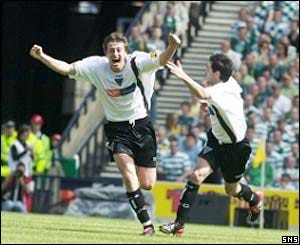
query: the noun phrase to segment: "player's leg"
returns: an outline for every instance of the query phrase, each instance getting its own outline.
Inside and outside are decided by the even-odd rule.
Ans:
[[[136,169],[137,169],[137,173],[141,188],[147,190],[151,190],[155,183],[156,179],[157,171],[156,167],[148,168],[150,167],[145,167],[137,166]]]
[[[263,193],[259,191],[257,192],[253,192],[249,186],[238,182],[230,183],[229,183],[225,181],[225,190],[228,195],[239,198],[239,199],[244,200],[249,203],[249,207],[250,207],[249,211],[248,220],[251,222],[255,221],[259,217],[261,210],[262,207]]]
[[[225,190],[228,195],[244,200],[249,203],[249,210],[248,221],[255,221],[260,215],[263,197],[263,192],[253,192],[249,186],[241,183],[239,183],[245,171],[245,168],[251,152],[251,148],[247,139],[245,139],[238,143],[231,146],[224,147],[220,150],[223,160],[221,164],[221,169],[225,183]]]
[[[208,161],[200,156],[197,165],[193,171],[181,195],[180,202],[177,212],[177,216],[175,221],[165,225],[160,226],[160,231],[167,234],[182,235],[184,231],[183,229],[189,212],[196,199],[200,185],[213,171]]]
[[[154,234],[154,228],[151,220],[147,211],[145,203],[144,196],[139,187],[139,181],[137,176],[135,164],[133,158],[126,154],[122,153],[115,153],[113,156],[120,171],[123,177],[124,183],[126,188],[127,194],[128,199],[131,206],[135,212],[139,220],[144,227],[144,235],[150,235]],[[146,229],[147,233],[145,233]]]

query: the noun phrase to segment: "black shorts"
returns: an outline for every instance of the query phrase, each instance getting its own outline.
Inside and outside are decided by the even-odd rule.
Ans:
[[[145,117],[147,118],[136,120],[135,125],[131,125],[128,121],[122,122],[109,122],[104,125],[104,129],[107,140],[107,147],[109,151],[111,156],[116,153],[125,153],[133,158],[137,166],[147,167],[151,168],[156,167],[156,154],[157,148],[155,132],[149,117]]]
[[[231,183],[236,182],[240,180],[244,174],[246,165],[251,153],[251,147],[249,142],[247,138],[245,138],[240,142],[232,144],[222,144],[220,145],[218,141],[215,137],[210,129],[207,134],[208,140],[206,145],[199,154],[199,157],[203,158],[208,161],[211,167],[214,171],[219,167],[225,180],[225,181]]]

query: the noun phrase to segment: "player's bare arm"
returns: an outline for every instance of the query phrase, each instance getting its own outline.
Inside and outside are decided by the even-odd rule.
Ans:
[[[166,65],[168,61],[172,58],[176,51],[176,50],[181,43],[181,40],[174,34],[169,34],[168,39],[168,46],[165,51],[161,53],[159,59],[160,57],[160,65],[164,66],[165,65]]]
[[[201,85],[196,82],[189,76],[185,73],[180,62],[181,61],[177,61],[176,66],[174,63],[170,62],[169,62],[166,64],[167,66],[174,75],[185,82],[186,85],[189,89],[192,95],[199,99],[207,99],[210,97],[209,95]]]
[[[30,55],[41,62],[49,68],[54,71],[62,75],[75,75],[76,72],[74,67],[73,64],[70,64],[66,62],[53,58],[43,52],[43,50],[41,46],[35,44],[30,50]]]

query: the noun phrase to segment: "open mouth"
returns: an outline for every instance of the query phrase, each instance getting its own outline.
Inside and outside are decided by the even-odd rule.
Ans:
[[[120,62],[121,58],[119,57],[117,58],[113,58],[112,61],[113,64],[116,65]]]

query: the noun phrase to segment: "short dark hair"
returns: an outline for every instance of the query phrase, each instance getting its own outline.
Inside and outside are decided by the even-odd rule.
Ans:
[[[30,132],[30,126],[27,124],[23,124],[19,127],[18,132],[18,136],[19,136],[25,132]]]
[[[215,54],[211,56],[210,56],[209,60],[211,64],[211,69],[212,67],[213,72],[219,71],[220,73],[220,79],[224,82],[225,82],[229,79],[233,72],[233,64],[230,58],[223,54]]]
[[[125,49],[128,53],[129,47],[128,42],[126,37],[122,35],[123,34],[116,32],[114,32],[105,37],[104,41],[103,42],[102,48],[103,48],[104,53],[106,53],[108,43],[111,42],[123,42],[125,47]]]

